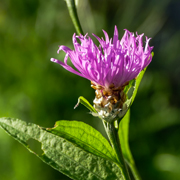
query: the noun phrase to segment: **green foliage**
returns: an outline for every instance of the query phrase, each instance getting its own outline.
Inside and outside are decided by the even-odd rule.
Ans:
[[[31,152],[37,156],[43,161],[57,170],[76,180],[107,180],[111,179],[116,180],[124,180],[121,171],[117,165],[111,161],[107,159],[94,155],[83,150],[70,142],[59,136],[58,132],[62,133],[62,129],[58,128],[61,123],[63,126],[63,123],[57,122],[58,125],[56,129],[56,133],[58,136],[46,131],[46,130],[34,124],[25,122],[17,119],[5,118],[0,118],[0,125],[7,133],[13,137],[27,148]],[[43,150],[43,154],[38,154],[31,149],[27,142],[31,139],[38,140],[41,144],[41,149]],[[72,125],[75,124],[74,127],[78,124],[72,122]],[[81,127],[85,127],[84,123]],[[67,132],[67,129],[63,132]]]
[[[121,121],[119,125],[119,128],[118,132],[121,145],[123,155],[126,161],[126,162],[130,168],[135,179],[136,180],[140,180],[140,176],[136,168],[134,160],[129,146],[129,130],[130,114],[130,108],[124,117]]]
[[[123,154],[124,157],[132,172],[136,180],[140,180],[139,177],[138,172],[137,172],[134,160],[130,150],[129,143],[129,131],[130,113],[130,109],[129,109],[126,114],[121,121],[120,120],[118,132],[121,146]],[[132,104],[134,100],[141,81],[146,70],[145,68],[144,70],[140,72],[140,73],[135,81],[135,88],[132,95],[131,100],[131,104]]]
[[[93,106],[87,101],[89,100],[87,100],[82,96],[81,95],[78,99],[78,102],[75,107],[76,108],[79,104],[80,103],[83,105],[92,112],[97,113],[97,112]]]
[[[135,82],[135,88],[132,96],[131,105],[133,103],[137,93],[137,91],[139,87],[141,81],[146,70],[146,67],[145,69],[141,71],[137,78]]]
[[[93,134],[97,134],[94,132],[92,132],[91,136],[87,135],[89,134],[88,132],[91,128],[86,125],[83,129],[84,122],[82,125],[82,127],[78,127],[78,123],[75,125],[74,121],[73,123],[61,121],[60,121],[55,125],[57,126],[50,131],[58,129],[57,133],[59,133],[59,135],[65,134],[65,138],[67,137],[67,139],[73,141],[78,144],[82,147],[84,146],[86,150],[89,150],[89,148],[86,144],[86,140],[92,136],[94,139]],[[135,163],[129,147],[129,129],[130,113],[130,109],[129,109],[119,124],[118,134],[123,154],[123,155],[133,174],[136,180],[140,180],[140,177],[136,169]],[[137,78],[138,79],[133,80],[125,87],[124,91],[127,95],[128,101],[128,107],[130,108],[134,100],[141,81],[146,70],[146,67],[145,69],[141,71]],[[80,103],[82,104],[91,111],[95,113],[95,110],[91,104],[83,97],[81,97],[83,96],[79,97],[78,102],[76,106]],[[86,136],[84,140],[85,146],[81,144],[80,139],[81,141],[81,134],[84,134],[84,131],[87,131]],[[96,143],[92,143],[96,146],[94,147],[97,148],[98,142]],[[74,131],[72,131],[71,126],[75,127]],[[89,144],[91,144],[92,141],[93,140],[88,140]],[[129,94],[128,96],[129,91],[132,91],[130,96]],[[65,133],[65,128],[69,129]],[[102,146],[100,146],[100,151],[102,151]],[[92,149],[90,149],[90,152],[94,153]],[[99,155],[98,152],[95,152],[96,155]],[[77,129],[81,128],[81,132]],[[106,152],[102,155],[107,154],[107,150]],[[99,139],[103,139],[101,138],[96,138]],[[56,133],[56,132],[57,131],[53,132]],[[78,140],[75,139],[79,138],[78,139]],[[72,134],[70,133],[73,132]]]
[[[55,127],[47,130],[50,132],[64,138],[65,139],[80,147],[88,152],[92,153],[96,155],[116,162],[116,157],[112,148],[109,143],[101,134],[101,133],[96,130],[90,126],[82,122],[74,121],[69,121],[61,120],[57,122],[56,121]]]
[[[180,39],[179,18],[179,8],[178,1],[163,1],[129,0],[125,1],[109,0],[105,1],[99,0],[86,1],[80,0],[78,3],[78,14],[82,24],[84,32],[91,36],[91,32],[103,38],[104,37],[102,29],[106,30],[112,38],[115,23],[117,25],[121,38],[124,32],[124,27],[132,32],[142,33],[152,38],[149,45],[154,46],[153,50],[156,54],[145,75],[134,104],[131,108],[130,139],[130,146],[134,157],[143,180],[175,180],[180,179],[179,163],[180,153],[180,145],[179,141],[180,133],[180,125],[179,121],[180,113],[180,92],[180,86],[179,79],[180,75],[179,54]],[[94,90],[90,88],[90,83],[86,80],[70,73],[48,60],[53,57],[63,60],[65,54],[62,52],[56,56],[58,45],[65,45],[73,49],[72,42],[72,36],[75,31],[67,9],[65,1],[54,0],[50,1],[36,0],[19,1],[9,0],[1,0],[0,5],[0,117],[15,117],[38,124],[44,127],[53,127],[55,121],[59,119],[75,119],[83,121],[89,124],[104,133],[101,122],[89,114],[85,108],[80,107],[73,111],[77,98],[81,95],[85,97],[91,102],[94,98]],[[69,180],[69,178],[61,174],[40,161],[34,156],[22,147],[0,129],[0,179],[3,180],[37,180],[41,179],[46,180]],[[24,166],[25,161],[29,163]]]
[[[129,165],[130,164],[133,162],[134,162],[132,155],[130,151],[128,138],[129,134],[129,128],[130,114],[130,110],[128,110],[128,111],[124,117],[121,121],[119,125],[119,130],[118,132],[120,140],[122,151],[125,158]]]
[[[82,34],[83,35],[84,34],[80,23],[79,20],[77,13],[75,2],[75,0],[64,0],[66,1],[69,12],[70,15],[73,23],[76,30],[79,35]]]

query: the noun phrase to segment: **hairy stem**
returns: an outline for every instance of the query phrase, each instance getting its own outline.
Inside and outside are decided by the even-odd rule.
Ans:
[[[76,30],[79,35],[82,34],[83,36],[83,31],[81,26],[80,23],[77,13],[76,6],[75,5],[75,1],[73,0],[65,0],[69,11],[69,13],[73,23]]]

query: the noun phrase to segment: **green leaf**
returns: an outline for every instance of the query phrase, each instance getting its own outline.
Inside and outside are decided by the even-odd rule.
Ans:
[[[132,163],[130,162],[134,160],[133,159],[132,155],[130,151],[128,140],[129,128],[130,114],[130,110],[128,110],[128,111],[124,117],[121,121],[119,125],[119,129],[118,132],[120,140],[122,151],[124,156],[128,162],[128,163]]]
[[[113,149],[112,148],[107,140],[102,135],[102,134],[89,125],[79,121],[68,121],[63,120],[56,122],[55,127],[47,130],[50,132],[64,138],[65,139],[80,147],[88,152],[92,153],[98,156],[100,156],[104,158],[112,160],[116,162],[116,156]]]
[[[129,132],[130,113],[130,108],[122,120],[120,121],[119,128],[118,132],[121,145],[123,155],[132,172],[135,179],[135,180],[139,180],[141,179],[139,174],[136,168],[134,160],[132,154],[130,150],[128,138]]]
[[[138,89],[141,81],[147,68],[147,67],[143,69],[139,74],[135,82],[135,87],[132,97],[131,104],[131,106],[136,96],[137,92]],[[152,57],[153,59],[154,53],[154,52],[151,52]]]
[[[129,166],[136,180],[140,180],[141,179],[138,172],[137,171],[133,157],[129,147],[129,137],[128,139],[129,134],[129,130],[130,112],[130,108],[123,118],[120,122],[119,124],[119,128],[118,132],[121,145],[122,151],[127,163]],[[131,106],[136,96],[137,92],[138,89],[141,81],[146,70],[146,68],[143,70],[142,70],[135,81],[135,88],[133,92],[133,94],[131,98]]]
[[[125,180],[121,170],[117,165],[117,164],[109,160],[92,154],[87,152],[68,141],[60,137],[49,132],[35,124],[25,122],[17,119],[5,118],[0,118],[0,126],[10,135],[26,147],[28,150],[36,155],[43,161],[57,170],[65,174],[75,180],[111,180],[109,179],[118,180]],[[41,143],[41,149],[43,150],[43,154],[38,154],[31,149],[28,144],[28,140],[33,139]]]
[[[97,113],[97,112],[93,106],[87,101],[89,100],[87,100],[82,96],[81,95],[78,99],[78,102],[74,108],[76,108],[79,104],[80,103],[90,110],[92,112]]]
[[[141,71],[137,78],[135,83],[135,87],[132,97],[131,104],[132,104],[136,96],[137,92],[138,89],[141,81],[146,70],[146,67],[145,69]]]
[[[132,96],[135,88],[135,81],[137,80],[134,79],[130,81],[129,81],[128,85],[126,85],[124,89],[124,93],[126,94],[128,99],[131,99]]]

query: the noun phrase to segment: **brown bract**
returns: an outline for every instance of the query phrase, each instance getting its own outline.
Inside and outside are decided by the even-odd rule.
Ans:
[[[97,84],[91,81],[91,87],[96,90],[95,92],[96,96],[96,100],[100,100],[99,101],[98,105],[102,107],[103,109],[108,103],[108,110],[110,113],[113,109],[115,105],[116,108],[122,108],[123,104],[126,100],[126,96],[124,92],[123,91],[125,86],[128,85],[129,82],[120,87],[115,87],[114,84],[111,84],[108,88],[106,87],[100,86],[102,85],[97,85]]]

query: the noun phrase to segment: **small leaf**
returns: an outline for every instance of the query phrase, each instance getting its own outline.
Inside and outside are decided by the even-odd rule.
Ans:
[[[135,79],[134,79],[130,81],[129,81],[128,85],[126,85],[124,89],[124,93],[126,94],[128,99],[131,99],[132,96],[135,88]]]
[[[102,135],[102,134],[89,125],[79,121],[68,121],[62,120],[57,122],[56,121],[55,127],[51,129],[48,129],[48,131],[61,137],[75,144],[88,152],[92,153],[98,156],[100,156],[104,158],[112,160],[116,162],[116,156],[112,148],[107,140]]]
[[[80,103],[90,110],[92,112],[97,113],[97,112],[93,106],[87,101],[89,100],[87,100],[82,96],[81,95],[78,99],[78,102],[74,108],[75,109],[79,104]]]
[[[153,59],[154,53],[154,52],[151,52],[152,57]]]
[[[35,154],[43,161],[57,170],[65,174],[75,180],[111,180],[109,179],[118,180],[125,180],[121,170],[117,165],[117,164],[109,160],[92,154],[87,152],[68,141],[43,129],[36,125],[31,123],[27,123],[17,119],[5,118],[0,118],[0,126],[10,135],[22,144],[31,152]],[[28,144],[28,139],[34,139],[41,143],[42,147],[40,148],[43,150],[43,154],[37,154],[33,152],[30,148]]]
[[[137,78],[135,83],[135,87],[132,97],[131,104],[132,104],[136,96],[137,92],[138,89],[141,81],[146,70],[146,67],[145,69],[141,71]]]

